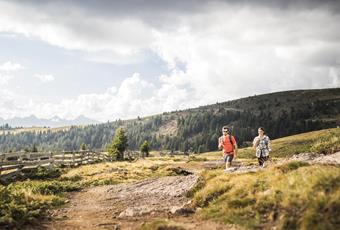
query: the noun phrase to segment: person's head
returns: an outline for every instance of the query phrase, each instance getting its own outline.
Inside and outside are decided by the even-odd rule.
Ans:
[[[258,134],[261,135],[265,135],[265,131],[263,127],[259,127],[258,130]]]
[[[223,135],[225,135],[230,134],[230,128],[227,126],[223,126],[222,131]]]

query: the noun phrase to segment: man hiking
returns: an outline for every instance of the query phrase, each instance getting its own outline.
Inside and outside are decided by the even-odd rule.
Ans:
[[[237,155],[237,144],[235,139],[234,136],[231,135],[230,128],[226,126],[225,125],[222,129],[223,136],[220,137],[218,141],[218,147],[223,153],[223,158],[226,165],[226,171],[232,164],[233,159],[236,159]]]

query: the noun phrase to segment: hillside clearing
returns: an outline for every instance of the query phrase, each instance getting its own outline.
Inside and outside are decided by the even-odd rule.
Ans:
[[[21,228],[28,223],[33,223],[28,228],[45,228],[50,225],[57,229],[64,229],[65,226],[80,227],[119,229],[155,229],[159,227],[174,229],[210,229],[268,228],[275,227],[279,229],[296,228],[309,229],[315,218],[318,222],[316,227],[333,229],[340,222],[334,216],[340,207],[336,201],[340,192],[339,173],[340,152],[326,155],[322,154],[332,152],[339,143],[338,135],[339,129],[330,129],[281,139],[273,141],[273,148],[278,148],[278,154],[286,158],[273,157],[272,162],[264,169],[258,168],[256,160],[252,158],[240,158],[235,161],[234,168],[228,173],[224,172],[220,152],[215,152],[186,156],[164,156],[154,153],[148,158],[131,161],[100,163],[72,168],[48,170],[42,168],[28,176],[31,180],[18,181],[6,186],[0,186],[0,212],[4,215],[0,219],[0,226]],[[51,220],[38,225],[37,220],[41,221],[46,215],[46,209]],[[318,150],[314,153],[303,152],[307,149]],[[322,210],[326,215],[318,215],[317,210]],[[293,209],[299,213],[290,216]],[[210,164],[215,164],[214,167],[205,167]],[[92,222],[86,220],[90,218],[94,218]],[[308,147],[304,148],[305,143],[309,143]],[[296,150],[299,154],[292,155]],[[101,215],[95,215],[96,210]]]

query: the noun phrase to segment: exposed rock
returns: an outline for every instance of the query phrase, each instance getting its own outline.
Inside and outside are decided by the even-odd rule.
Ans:
[[[290,158],[286,160],[284,162],[292,160],[303,161],[312,163],[327,164],[336,164],[334,165],[340,164],[340,152],[337,152],[337,153],[326,155],[322,154],[310,153],[302,153],[294,155]]]
[[[131,207],[128,208],[119,214],[119,218],[132,217],[133,217],[135,213],[134,212],[133,208],[129,208]]]
[[[186,176],[194,174],[193,172],[187,170],[180,167],[176,167],[174,168],[169,168],[168,170],[173,172],[177,175],[182,175]]]

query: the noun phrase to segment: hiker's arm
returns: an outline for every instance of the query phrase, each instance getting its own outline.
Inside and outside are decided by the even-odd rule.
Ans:
[[[237,143],[235,143],[234,146],[234,159],[238,158],[237,157],[238,149]]]
[[[256,149],[259,143],[259,141],[256,137],[253,142],[253,147],[256,151]]]
[[[218,141],[218,149],[221,150],[223,146],[223,141],[221,136]]]
[[[269,137],[268,138],[268,150],[271,151],[271,143]]]

